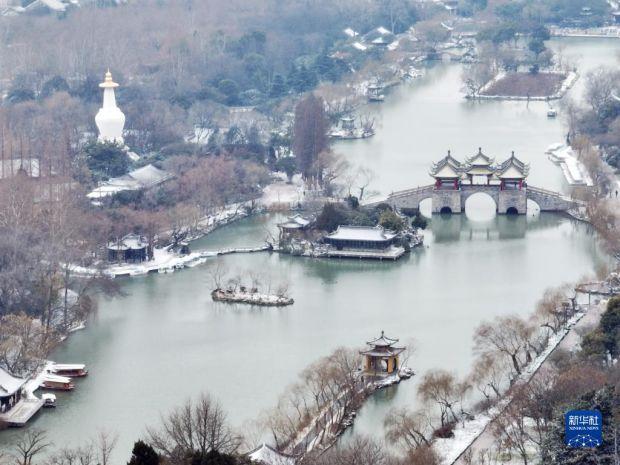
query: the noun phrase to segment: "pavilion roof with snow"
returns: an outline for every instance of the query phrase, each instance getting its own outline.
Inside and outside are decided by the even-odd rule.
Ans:
[[[436,178],[447,179],[455,179],[460,178],[463,167],[461,163],[452,156],[449,149],[446,156],[437,162],[433,163],[430,170],[430,175]]]
[[[514,150],[510,157],[506,160],[496,167],[495,173],[497,177],[503,180],[509,179],[512,180],[523,180],[529,175],[529,164],[523,162],[515,157]]]
[[[369,347],[367,350],[359,352],[363,355],[373,357],[393,357],[398,355],[404,351],[405,347],[396,347],[394,346],[400,339],[390,338],[385,335],[384,331],[381,331],[381,335],[373,340],[366,343]]]
[[[287,221],[278,224],[277,226],[282,229],[288,230],[297,229],[304,229],[308,227],[311,222],[311,220],[303,217],[299,214],[287,218]]]
[[[271,446],[264,443],[247,454],[251,461],[256,462],[262,465],[295,465],[295,459],[293,456],[280,452]]]
[[[0,397],[6,397],[11,396],[18,392],[22,388],[26,382],[26,380],[12,376],[7,372],[0,367]]]
[[[476,154],[466,159],[464,168],[463,169],[467,174],[476,176],[479,175],[492,175],[495,171],[493,167],[494,158],[488,156],[483,153],[481,147]]]
[[[371,227],[361,226],[341,225],[333,232],[324,237],[329,240],[357,241],[370,242],[388,242],[394,239],[397,235],[394,231],[387,230],[380,226]]]

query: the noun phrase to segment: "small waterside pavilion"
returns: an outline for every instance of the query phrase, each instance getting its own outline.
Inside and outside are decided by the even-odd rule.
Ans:
[[[400,369],[400,363],[399,356],[406,348],[394,346],[399,340],[385,336],[384,331],[381,331],[381,335],[377,338],[366,343],[370,348],[359,353],[363,356],[362,375],[368,378],[386,377],[398,373]]]
[[[110,241],[107,245],[108,261],[113,262],[131,262],[133,263],[146,261],[149,259],[150,249],[148,241],[143,237],[137,234],[128,234],[118,241]]]
[[[405,252],[404,248],[396,245],[398,234],[379,225],[373,227],[342,225],[335,231],[324,236],[323,241],[331,247],[327,255],[330,257],[345,258],[363,258],[386,259],[395,260],[401,257]]]
[[[24,379],[14,377],[0,368],[0,421],[11,427],[22,427],[40,410],[43,405],[43,400],[35,397],[29,398],[22,395],[26,382]]]

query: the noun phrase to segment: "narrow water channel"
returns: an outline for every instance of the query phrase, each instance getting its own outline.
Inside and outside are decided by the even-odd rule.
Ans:
[[[417,350],[410,363],[419,375],[436,366],[466,374],[472,361],[472,331],[483,320],[510,313],[529,314],[546,287],[578,279],[606,261],[588,227],[558,215],[530,213],[520,217],[495,217],[489,199],[471,197],[467,215],[433,218],[423,247],[396,263],[315,260],[267,253],[233,255],[212,259],[202,266],[172,274],[128,279],[122,283],[126,296],[102,301],[97,316],[84,331],[74,334],[52,357],[59,362],[86,362],[92,374],[77,383],[75,392],[58,395],[58,409],[42,412],[29,427],[44,428],[57,446],[76,445],[94,436],[99,428],[117,432],[120,437],[114,463],[126,463],[132,443],[144,434],[145,426],[157,423],[160,414],[205,390],[219,398],[237,427],[275,405],[278,396],[307,364],[341,346],[358,347],[384,329],[389,336],[415,341]],[[564,188],[560,171],[543,156],[545,147],[563,139],[561,120],[547,120],[545,105],[507,102],[470,103],[460,99],[460,65],[442,63],[431,68],[425,77],[392,93],[383,106],[371,107],[381,122],[376,138],[336,146],[351,161],[377,170],[375,189],[384,192],[428,183],[428,165],[450,148],[461,159],[480,147],[499,160],[513,150],[531,165],[530,184],[552,189]],[[290,282],[295,305],[279,309],[256,309],[211,302],[209,270],[221,263],[232,271],[259,271],[269,283]],[[260,244],[282,216],[265,214],[230,225],[193,244],[194,250]],[[354,430],[380,435],[384,415],[391,406],[416,405],[415,379],[374,396],[359,415]],[[607,62],[620,48],[620,42],[592,40],[566,41],[566,52],[587,57],[589,68]],[[7,447],[20,431],[0,432],[0,447]]]

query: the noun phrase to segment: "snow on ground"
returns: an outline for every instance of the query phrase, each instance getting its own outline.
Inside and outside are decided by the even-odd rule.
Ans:
[[[36,399],[34,392],[40,387],[48,373],[51,369],[55,362],[49,361],[45,361],[45,364],[38,374],[32,378],[25,384],[24,389],[24,394],[27,399]]]
[[[567,181],[571,185],[593,186],[593,182],[586,168],[581,161],[579,161],[572,148],[563,144],[552,144],[546,151],[550,160],[560,166]]]
[[[498,404],[487,411],[476,415],[473,419],[460,424],[454,429],[454,437],[445,439],[434,439],[433,446],[442,459],[442,465],[453,465],[458,459],[480,435],[482,435],[488,426],[496,416],[504,410],[511,400],[511,396],[504,396]],[[550,337],[546,349],[526,367],[517,381],[519,383],[527,383],[538,370],[552,352],[569,333],[572,328],[587,314],[580,311],[568,321],[565,329]]]
[[[263,205],[268,208],[280,205],[295,206],[303,201],[304,197],[304,186],[300,175],[295,175],[293,178],[292,183],[288,183],[286,175],[283,173],[277,173],[280,180],[265,187],[263,191],[263,194],[259,201],[261,205]]]

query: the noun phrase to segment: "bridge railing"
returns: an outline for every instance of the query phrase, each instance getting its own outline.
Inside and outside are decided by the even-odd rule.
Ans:
[[[528,185],[526,189],[534,193],[541,194],[554,197],[557,198],[568,201],[575,201],[575,200],[568,196],[562,194],[558,192],[545,189],[533,186]]]
[[[434,188],[433,184],[429,185],[421,186],[415,188],[409,189],[393,192],[388,196],[388,199],[391,199],[403,197],[411,195],[425,192]]]

